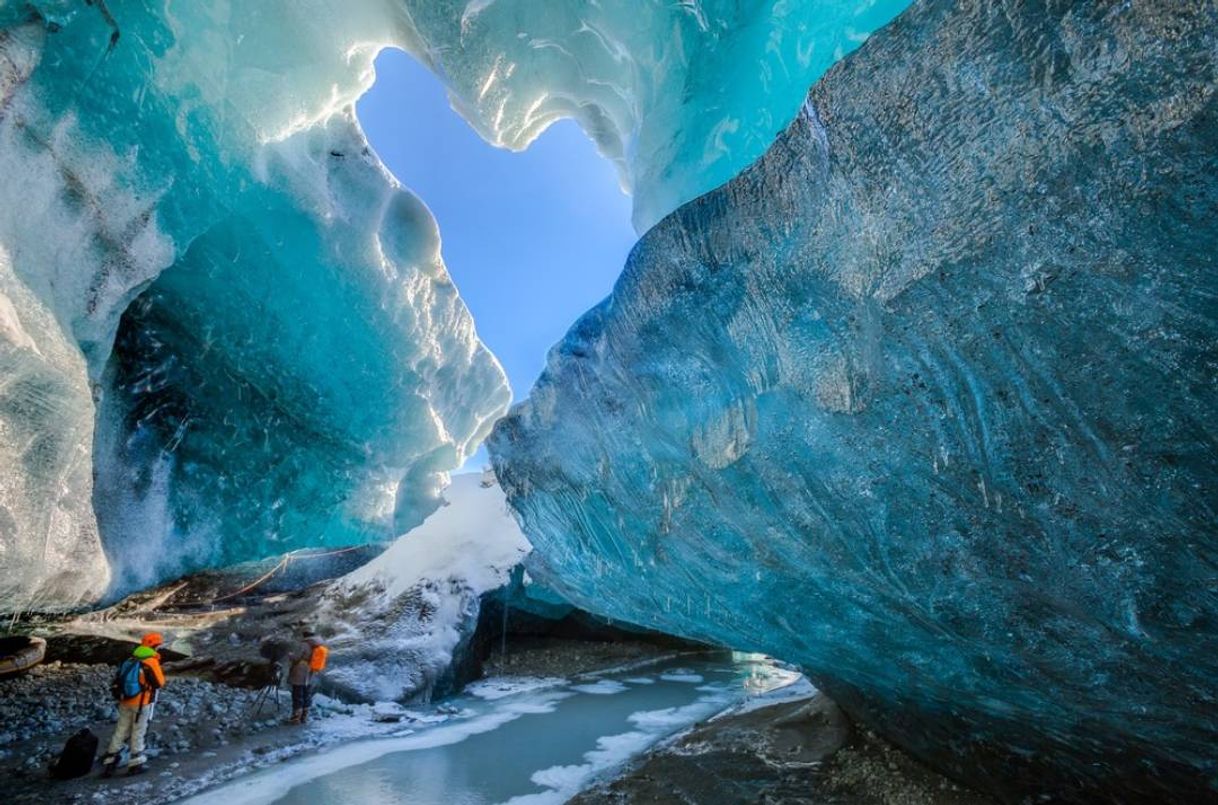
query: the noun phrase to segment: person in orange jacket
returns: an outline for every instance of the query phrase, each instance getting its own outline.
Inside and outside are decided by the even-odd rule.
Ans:
[[[117,768],[121,751],[125,744],[129,745],[128,775],[137,775],[147,771],[147,759],[144,746],[147,728],[151,719],[158,691],[165,685],[165,677],[157,650],[163,643],[162,635],[150,632],[142,640],[131,656],[121,664],[114,680],[114,694],[118,702],[118,721],[103,759],[103,777],[111,777]]]

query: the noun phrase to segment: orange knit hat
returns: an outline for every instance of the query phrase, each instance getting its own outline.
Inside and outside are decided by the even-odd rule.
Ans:
[[[141,641],[141,645],[152,648],[156,648],[162,645],[164,641],[162,635],[156,632],[152,632],[144,635]]]

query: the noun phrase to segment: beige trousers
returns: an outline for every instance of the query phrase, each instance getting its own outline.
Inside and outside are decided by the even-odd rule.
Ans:
[[[104,762],[117,762],[118,756],[125,743],[129,743],[129,755],[128,766],[140,765],[147,761],[145,754],[145,738],[148,725],[151,719],[154,706],[150,704],[142,708],[122,706],[118,706],[118,721],[104,758]]]

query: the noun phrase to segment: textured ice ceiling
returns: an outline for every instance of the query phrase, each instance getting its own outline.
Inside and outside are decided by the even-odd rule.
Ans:
[[[0,580],[0,608],[71,604],[201,566],[227,563],[301,547],[381,540],[430,511],[444,474],[473,449],[510,398],[501,370],[480,342],[441,261],[436,223],[422,202],[395,183],[366,144],[350,106],[373,79],[372,60],[383,46],[414,53],[449,86],[454,104],[491,144],[521,149],[560,115],[577,118],[635,193],[639,228],[729,178],[760,154],[793,116],[807,87],[827,66],[899,10],[904,2],[583,2],[382,0],[149,3],[3,0],[0,4]]]
[[[507,406],[508,388],[447,277],[431,213],[382,169],[350,111],[382,46],[410,50],[449,86],[455,105],[491,144],[522,148],[558,115],[577,118],[634,192],[641,240],[614,295],[575,326],[529,400],[495,430],[496,468],[537,550],[536,574],[583,606],[616,618],[771,653],[803,665],[853,713],[937,765],[1015,799],[1030,793],[1170,801],[1218,799],[1218,619],[1215,262],[1218,14],[1212,2],[921,2],[804,95],[821,72],[899,10],[903,2],[586,2],[386,0],[144,3],[0,0],[0,608],[65,605],[190,569],[313,545],[376,541],[398,532],[434,507],[437,488]]]
[[[1162,1],[1126,3],[920,2],[836,66],[813,89],[797,120],[756,166],[661,221],[641,239],[611,297],[584,317],[554,351],[532,396],[497,425],[490,443],[497,473],[535,549],[532,573],[577,604],[609,616],[798,662],[855,715],[939,766],[1015,801],[1030,794],[1087,801],[1218,802],[1218,248],[1218,10],[1213,3]]]

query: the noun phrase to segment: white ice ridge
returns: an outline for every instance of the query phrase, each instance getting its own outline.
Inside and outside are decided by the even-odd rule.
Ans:
[[[301,5],[290,0],[265,0],[256,4],[220,5],[206,11],[169,4],[167,18],[176,31],[211,29],[219,36],[182,36],[164,63],[164,80],[178,94],[208,105],[228,104],[266,139],[278,139],[313,124],[354,101],[374,81],[373,60],[383,47],[403,49],[428,66],[447,85],[452,105],[488,143],[513,150],[524,149],[551,124],[562,118],[574,119],[618,168],[623,187],[634,196],[634,224],[640,233],[681,204],[725,182],[761,155],[796,113],[809,86],[821,73],[904,7],[908,0],[808,0],[798,3],[776,0],[599,1],[475,0],[359,0]],[[224,69],[213,71],[196,69],[219,61]]]

